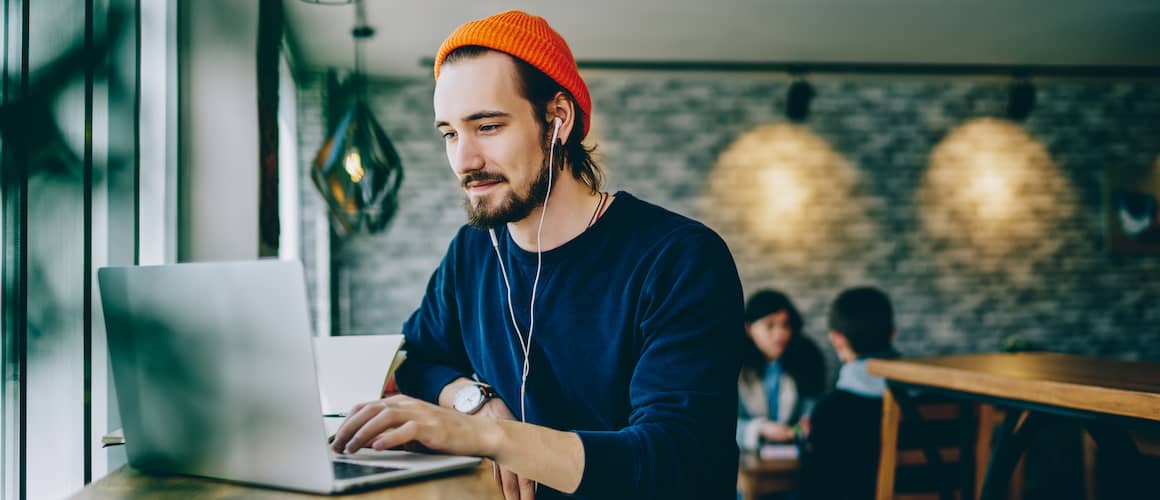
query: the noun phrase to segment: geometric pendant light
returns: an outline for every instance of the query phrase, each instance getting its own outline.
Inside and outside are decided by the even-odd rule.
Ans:
[[[403,180],[402,165],[399,156],[383,130],[375,120],[365,102],[360,98],[354,98],[341,118],[335,131],[319,151],[313,163],[311,177],[328,204],[334,219],[340,226],[340,234],[363,231],[374,233],[384,230],[397,210],[397,194]]]
[[[352,30],[355,46],[355,73],[346,87],[354,90],[345,110],[328,139],[319,150],[312,164],[311,178],[327,203],[340,235],[361,232],[377,233],[385,229],[398,209],[398,192],[404,177],[400,157],[385,133],[372,114],[366,101],[365,80],[363,73],[362,42],[374,35],[374,29],[366,25],[362,1],[356,2],[358,25]]]

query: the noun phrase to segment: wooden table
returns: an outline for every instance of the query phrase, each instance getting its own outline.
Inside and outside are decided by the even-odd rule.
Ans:
[[[772,493],[794,491],[797,487],[800,464],[798,459],[788,458],[769,459],[763,460],[756,457],[753,452],[741,454],[737,487],[743,500],[755,500],[764,495]]]
[[[261,500],[284,499],[313,499],[330,498],[372,500],[437,499],[455,500],[466,499],[503,499],[502,493],[492,474],[492,466],[488,460],[475,468],[442,476],[401,483],[363,492],[332,497],[261,488],[204,479],[180,476],[155,476],[142,474],[126,466],[87,486],[83,490],[72,496],[72,500],[98,500],[195,499],[248,499]]]
[[[889,390],[884,395],[882,461],[879,472],[878,499],[891,498],[893,491],[893,466],[887,471],[887,463],[893,455],[898,423],[908,391],[915,388],[965,397],[1009,409],[992,452],[980,496],[984,498],[1000,498],[1006,491],[1011,472],[1028,444],[1032,435],[1053,419],[1078,420],[1101,448],[1106,448],[1122,458],[1124,466],[1115,468],[1124,492],[1138,491],[1137,486],[1142,480],[1142,463],[1137,448],[1123,428],[1136,426],[1152,428],[1160,426],[1160,364],[1114,360],[1052,353],[1020,353],[1016,354],[981,354],[893,360],[869,360],[869,373],[887,378]]]

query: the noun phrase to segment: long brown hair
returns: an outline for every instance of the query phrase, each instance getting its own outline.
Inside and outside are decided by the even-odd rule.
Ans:
[[[745,312],[745,320],[748,325],[770,314],[785,311],[788,317],[787,321],[791,334],[784,351],[779,358],[784,371],[793,379],[801,396],[811,397],[820,395],[824,392],[825,376],[825,364],[820,350],[815,343],[803,334],[804,321],[799,311],[785,294],[776,290],[764,289],[752,295],[746,303]],[[769,361],[747,333],[743,343],[741,365],[742,372],[761,378]]]

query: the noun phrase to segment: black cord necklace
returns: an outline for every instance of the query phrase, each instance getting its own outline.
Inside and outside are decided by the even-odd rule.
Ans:
[[[603,207],[609,193],[601,191],[600,195],[600,199],[586,227],[587,228],[591,227],[595,221],[602,208]]]

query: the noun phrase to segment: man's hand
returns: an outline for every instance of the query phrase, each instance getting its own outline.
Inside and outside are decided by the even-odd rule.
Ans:
[[[495,457],[500,430],[490,419],[477,418],[406,396],[397,395],[384,399],[356,405],[335,435],[331,448],[338,453],[353,453],[365,447],[381,450],[395,448],[413,441],[433,451],[458,455]]]
[[[500,465],[492,461],[493,474],[499,482],[506,500],[533,500],[535,495],[535,482],[518,476],[505,466]],[[492,398],[477,412],[478,416],[500,420],[515,420],[515,417],[503,401],[497,398]]]
[[[494,415],[512,417],[507,407],[487,409],[487,415],[469,415],[402,395],[356,405],[335,435],[331,448],[338,453],[353,453],[366,446],[377,450],[392,449],[408,443],[417,444],[433,451],[458,455],[488,457],[526,476],[565,493],[577,491],[583,474],[585,462],[583,444],[577,434],[495,417]],[[531,499],[536,485],[530,479],[525,483],[513,474],[511,483],[500,478],[507,499]],[[489,405],[502,405],[502,401],[495,400]]]
[[[795,437],[794,430],[783,424],[776,422],[762,422],[757,430],[766,441],[775,442],[786,442],[793,441]]]

